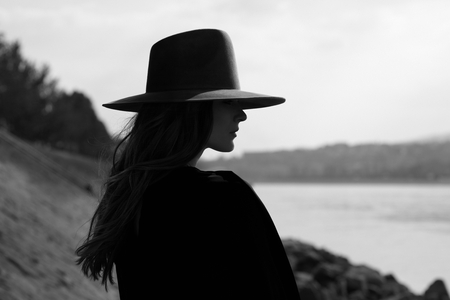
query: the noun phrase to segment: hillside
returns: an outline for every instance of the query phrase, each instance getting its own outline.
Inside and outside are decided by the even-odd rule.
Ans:
[[[14,300],[33,299],[37,300],[106,299],[118,299],[117,285],[109,287],[109,293],[105,292],[102,286],[85,278],[75,264],[74,250],[86,234],[88,222],[96,206],[99,180],[97,162],[91,159],[45,148],[38,149],[0,130],[0,300]],[[302,300],[356,300],[360,299],[389,300],[429,300],[436,299],[449,300],[445,284],[440,280],[435,280],[423,296],[414,295],[399,281],[390,274],[384,275],[371,267],[353,264],[346,258],[298,241],[286,240],[283,243],[296,278]],[[189,277],[189,270],[175,270],[182,281],[182,273]]]
[[[0,300],[13,300],[34,299],[38,300],[85,299],[118,299],[116,287],[107,294],[101,286],[83,277],[74,262],[75,258],[74,250],[86,233],[86,226],[98,199],[81,186],[69,182],[68,176],[78,179],[78,183],[84,182],[89,183],[95,179],[95,161],[78,156],[65,157],[60,153],[51,151],[28,154],[18,148],[11,145],[10,141],[16,139],[1,131],[0,139]],[[56,165],[50,166],[42,161],[57,159],[64,162],[66,177],[54,169]]]
[[[210,169],[224,168],[233,170],[252,182],[413,182],[450,183],[450,140],[432,140],[399,144],[364,144],[351,146],[346,144],[336,144],[313,149],[298,149],[290,151],[262,152],[245,153],[240,157],[229,159],[220,159],[212,161],[202,161],[203,167]]]

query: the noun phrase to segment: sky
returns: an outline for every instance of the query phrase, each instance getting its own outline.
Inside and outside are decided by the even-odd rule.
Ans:
[[[248,120],[241,124],[234,153],[303,148],[313,148],[336,143],[360,144],[374,142],[397,143],[450,134],[450,4],[448,0],[203,0],[176,1],[172,0],[107,1],[103,0],[1,0],[0,5],[0,30],[9,41],[16,40],[20,42],[24,56],[38,65],[49,65],[51,77],[58,79],[58,87],[67,91],[81,91],[91,99],[96,112],[111,134],[117,133],[132,114],[102,108],[104,103],[145,92],[149,51],[154,43],[167,36],[192,29],[215,28],[227,31],[233,42],[242,90],[287,98],[285,105],[247,111]],[[204,157],[215,157],[215,153],[207,152]]]

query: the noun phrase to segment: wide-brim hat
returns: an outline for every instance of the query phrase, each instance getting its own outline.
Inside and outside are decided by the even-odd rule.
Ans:
[[[225,100],[239,100],[243,109],[261,108],[280,104],[286,102],[284,98],[248,92],[240,90],[235,57],[232,44],[228,34],[223,31],[214,29],[200,29],[181,33],[167,37],[154,44],[151,48],[146,89],[145,93],[125,98],[102,105],[111,109],[136,112],[144,105],[155,103]]]

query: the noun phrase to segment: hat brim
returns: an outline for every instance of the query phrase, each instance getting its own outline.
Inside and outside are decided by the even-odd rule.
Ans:
[[[243,110],[244,109],[250,109],[267,107],[285,103],[285,98],[248,92],[232,89],[222,89],[220,90],[187,90],[177,91],[151,92],[137,95],[125,98],[115,101],[109,103],[103,104],[104,107],[116,110],[135,112],[138,112],[143,105],[158,103],[177,103],[199,101],[230,100],[238,100]]]

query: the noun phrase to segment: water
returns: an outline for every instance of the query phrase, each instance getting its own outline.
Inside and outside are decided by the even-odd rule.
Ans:
[[[295,238],[328,250],[333,253],[347,257],[353,264],[365,264],[385,274],[392,274],[413,292],[422,294],[434,279],[441,278],[450,288],[450,185],[344,184],[255,184],[254,188],[268,209],[282,238]]]

